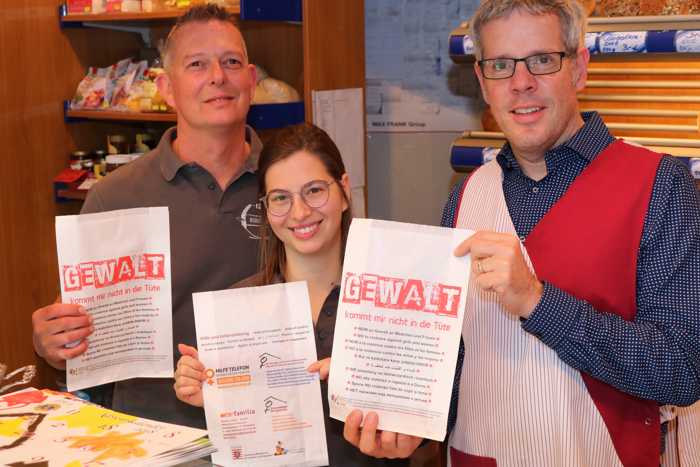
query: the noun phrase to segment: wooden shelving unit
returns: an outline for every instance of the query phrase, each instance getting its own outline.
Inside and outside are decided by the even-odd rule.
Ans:
[[[110,13],[88,14],[67,14],[61,18],[61,23],[105,22],[115,22],[134,21],[145,22],[157,20],[170,20],[176,18],[182,14],[182,10],[166,10],[168,11],[150,12],[120,12]],[[240,14],[240,10],[236,9],[231,11],[236,14]]]
[[[248,123],[257,130],[273,129],[305,121],[313,122],[312,91],[351,88],[364,88],[365,75],[364,62],[364,0],[241,0],[239,6],[230,10],[240,16],[239,26],[246,40],[250,61],[262,67],[273,77],[288,83],[299,92],[303,101],[280,104],[252,105],[248,117]],[[181,14],[182,10],[133,13],[69,14],[63,5],[58,11],[60,25],[78,55],[90,65],[106,66],[128,56],[140,47],[138,34],[125,35],[125,31],[139,33],[142,40],[154,45],[167,34],[171,22]],[[130,133],[129,128],[143,128],[143,123],[176,123],[176,115],[172,113],[135,113],[111,111],[72,110],[65,105],[64,114],[67,123],[85,122],[75,125],[77,147],[89,149],[107,133]],[[64,198],[79,199],[82,194],[66,192]]]
[[[106,120],[113,121],[155,122],[177,122],[176,114],[168,112],[164,112],[160,113],[156,112],[129,112],[102,110],[66,110],[66,117],[70,119]]]

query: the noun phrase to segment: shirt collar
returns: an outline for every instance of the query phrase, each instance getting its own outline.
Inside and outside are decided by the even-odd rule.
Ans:
[[[160,154],[160,164],[162,174],[165,180],[169,182],[173,180],[180,169],[188,164],[177,155],[174,150],[172,144],[176,136],[176,126],[166,130],[157,147],[157,150]],[[250,146],[251,150],[244,167],[242,173],[246,172],[255,173],[257,170],[259,157],[263,146],[261,141],[257,134],[250,126],[246,126],[245,137]],[[232,180],[233,182],[240,174]]]
[[[591,161],[610,144],[615,140],[597,112],[582,112],[582,117],[584,124],[570,139],[561,145],[549,150],[544,154],[548,172],[556,165],[563,156],[573,154],[585,160],[588,165]],[[497,161],[504,171],[516,169],[520,169],[519,165],[510,145],[507,141],[497,156]]]

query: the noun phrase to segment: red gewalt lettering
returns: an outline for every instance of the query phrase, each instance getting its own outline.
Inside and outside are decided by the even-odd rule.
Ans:
[[[357,304],[363,302],[370,303],[379,308],[383,308],[422,311],[456,318],[462,293],[461,287],[413,279],[395,278],[366,273],[360,274],[345,272],[342,302]]]
[[[371,274],[361,274],[361,294],[360,299],[364,301],[371,302],[375,301],[377,281],[378,276]]]
[[[77,266],[71,265],[63,266],[64,291],[79,291],[81,288],[80,279],[80,275]]]
[[[438,285],[439,293],[439,300],[437,314],[441,314],[456,317],[458,312],[458,308],[462,289],[458,287],[440,284]]]
[[[116,282],[124,282],[133,279],[134,275],[134,270],[132,260],[130,256],[119,257],[117,264],[117,277]]]
[[[80,263],[78,266],[80,277],[81,288],[88,287],[94,285],[94,268],[91,262],[86,263]]]
[[[144,254],[143,257],[146,263],[146,279],[163,279],[165,276],[165,260],[164,255],[160,254]]]
[[[144,254],[143,255],[125,256],[117,258],[80,263],[73,265],[64,265],[61,272],[63,277],[64,291],[77,291],[87,287],[103,288],[111,285],[136,279],[161,280],[165,279],[165,254]]]
[[[377,276],[377,291],[375,299],[375,306],[385,308],[396,309],[401,307],[400,300],[400,295],[405,283],[404,279]]]
[[[425,309],[424,290],[422,281],[414,279],[408,279],[399,298],[399,301],[404,309],[411,309],[419,311]]]
[[[342,300],[346,303],[350,303],[359,304],[360,302],[361,281],[357,274],[350,273],[346,273],[344,281],[344,288],[343,286],[344,294]]]
[[[102,288],[111,285],[115,283],[115,279],[116,259],[107,259],[109,260],[98,261],[91,263],[94,265],[95,287],[98,288]]]

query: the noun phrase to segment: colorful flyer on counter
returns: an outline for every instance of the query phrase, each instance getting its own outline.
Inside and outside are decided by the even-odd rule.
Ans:
[[[169,218],[167,206],[121,210],[74,216],[60,216],[56,218],[56,237],[62,302],[82,305],[93,317],[94,332],[88,339],[88,349],[84,354],[67,361],[67,388],[71,391],[135,377],[173,378],[172,316]]]
[[[6,466],[45,467],[125,467],[149,467],[177,465],[203,457],[214,451],[206,437],[207,431],[145,419],[114,411],[89,403],[70,394],[30,388],[0,396],[0,465]]]
[[[306,281],[282,284],[193,294],[199,358],[207,369],[203,392],[207,426],[211,441],[218,450],[212,457],[214,464],[226,466],[328,466],[328,458],[320,384],[317,373],[308,373],[306,368],[316,360],[315,340]]]
[[[331,417],[344,421],[352,409],[378,413],[380,429],[441,441],[445,438],[447,421],[459,342],[464,314],[467,287],[470,275],[470,256],[456,258],[452,252],[473,231],[366,219],[354,219],[351,226],[346,249],[332,355],[328,394]]]

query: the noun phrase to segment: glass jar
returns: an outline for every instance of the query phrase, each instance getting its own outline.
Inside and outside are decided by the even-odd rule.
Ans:
[[[128,145],[125,136],[120,134],[113,135],[107,135],[107,154],[123,154],[128,153]]]
[[[130,155],[124,154],[117,154],[115,155],[108,155],[106,158],[106,173],[108,174],[127,164],[132,160]]]
[[[85,151],[77,150],[70,154],[69,167],[74,170],[82,170],[84,162],[89,159],[88,155]]]
[[[107,154],[105,150],[99,149],[92,152],[93,165],[93,170],[96,177],[100,178],[106,174],[106,158]]]

